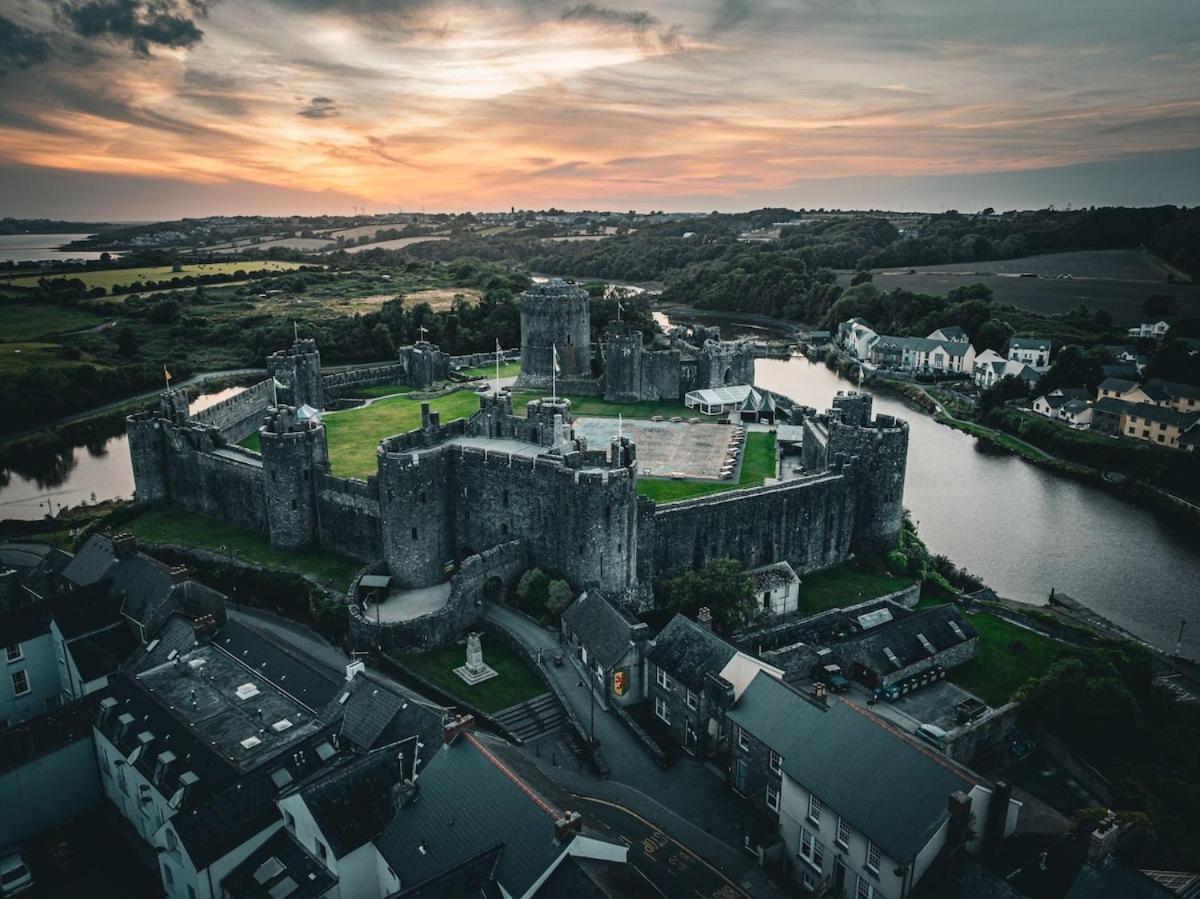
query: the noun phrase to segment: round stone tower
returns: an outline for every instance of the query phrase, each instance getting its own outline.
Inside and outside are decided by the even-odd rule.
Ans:
[[[319,519],[317,499],[317,485],[320,474],[328,471],[328,452],[325,432],[319,418],[299,420],[293,407],[277,406],[269,410],[264,425],[259,432],[263,465],[268,524],[271,547],[278,549],[301,549],[316,546],[319,542]]]
[[[851,392],[834,397],[829,432],[829,458],[841,453],[857,459],[850,476],[854,478],[856,499],[852,548],[855,553],[883,552],[894,548],[898,542],[901,523],[908,442],[908,423],[883,414],[871,419],[872,399],[869,395]]]
[[[588,294],[576,284],[557,279],[532,286],[521,295],[519,302],[521,322],[521,358],[522,370],[517,383],[521,387],[539,387],[549,385],[554,371],[553,356],[556,347],[559,361],[558,377],[564,379],[591,379],[590,311]]]

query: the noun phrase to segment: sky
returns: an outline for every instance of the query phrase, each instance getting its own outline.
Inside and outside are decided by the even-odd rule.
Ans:
[[[1192,0],[637,0],[633,3],[527,0],[0,0],[0,215],[126,220],[222,214],[295,214],[543,208],[737,210],[767,205],[932,210],[1115,204],[1200,204],[1200,4]]]

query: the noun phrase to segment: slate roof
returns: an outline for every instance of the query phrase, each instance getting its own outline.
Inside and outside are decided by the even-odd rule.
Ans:
[[[1164,402],[1168,400],[1177,398],[1200,399],[1200,386],[1187,384],[1159,379],[1149,379],[1141,386],[1147,395],[1158,402]]]
[[[403,782],[403,773],[395,752],[390,749],[382,749],[371,753],[351,758],[301,789],[300,793],[335,857],[339,859],[378,836],[392,819],[396,810],[393,803],[393,788]],[[404,869],[393,866],[398,872]]]
[[[440,710],[431,709],[412,697],[397,690],[368,671],[362,671],[352,681],[340,687],[334,702],[342,708],[341,737],[360,749],[365,751],[417,736],[420,741],[431,746],[441,739],[443,717]],[[409,765],[406,776],[411,776],[411,762],[414,754],[410,750],[407,754]],[[342,694],[348,694],[344,702],[339,701]]]
[[[706,675],[710,673],[716,675],[720,673],[737,652],[736,648],[702,626],[681,614],[676,614],[654,640],[646,656],[653,664],[666,670],[668,674],[694,690],[698,691],[703,688]]]
[[[933,334],[941,334],[944,339],[959,342],[968,340],[967,332],[961,327],[957,326],[949,326],[936,329],[929,337],[933,338]]]
[[[494,877],[510,896],[523,895],[567,847],[555,840],[554,825],[556,814],[524,786],[486,757],[471,736],[462,736],[437,750],[421,771],[417,799],[397,813],[374,843],[387,862],[414,887],[444,875],[490,851],[501,849]]]
[[[320,710],[336,696],[345,681],[328,670],[303,660],[262,633],[233,619],[229,619],[221,627],[211,641],[249,667],[260,673],[277,687],[313,710]]]
[[[562,618],[571,629],[577,633],[590,656],[594,656],[604,667],[611,668],[620,662],[629,651],[634,640],[636,623],[597,590],[591,590],[584,593],[563,613]]]
[[[920,880],[913,894],[914,899],[1024,899],[1025,895],[1014,888],[1004,879],[986,868],[963,850],[945,854],[938,858]]]
[[[949,356],[965,356],[970,348],[969,344],[948,339],[944,340],[918,337],[881,336],[876,346],[880,348],[890,346],[900,349],[906,349],[916,352],[931,352],[935,349],[942,348]]]
[[[93,583],[104,577],[116,560],[116,554],[111,540],[101,535],[92,535],[84,544],[62,571],[63,576],[75,585],[82,586]]]
[[[140,672],[157,666],[174,658],[172,654],[179,655],[187,652],[192,649],[196,642],[193,622],[178,612],[169,617],[145,645],[139,651],[130,662],[131,670]]]
[[[124,596],[123,612],[132,619],[140,623],[146,623],[157,609],[166,603],[175,585],[169,567],[158,561],[139,554],[132,554],[120,559],[109,570],[108,574],[112,581],[114,592]]]
[[[1107,377],[1098,386],[1098,391],[1112,391],[1123,394],[1137,386],[1136,381],[1115,377]]]
[[[316,899],[325,895],[337,881],[323,864],[317,860],[300,845],[290,831],[285,828],[279,830],[222,879],[223,894],[233,899]],[[288,880],[296,886],[289,890],[285,885]]]
[[[1065,899],[1167,899],[1175,894],[1139,872],[1129,869],[1110,857],[1099,866],[1085,864],[1080,870],[1067,893]]]
[[[754,569],[747,572],[756,591],[762,591],[799,582],[799,578],[789,564],[785,561]]]
[[[913,612],[872,628],[854,638],[854,644],[873,662],[872,668],[883,675],[934,657],[919,638],[924,635],[936,652],[942,652],[978,635],[976,629],[953,605],[947,604]],[[899,667],[891,661],[885,649],[890,651],[901,662]],[[950,626],[954,623],[965,636],[960,638]]]
[[[1014,336],[1009,339],[1008,348],[1010,351],[1014,349],[1029,350],[1042,350],[1049,351],[1052,342],[1048,339],[1026,336]]]
[[[555,869],[534,895],[538,899],[560,899],[564,897],[575,899],[621,899],[625,897],[652,896],[657,894],[657,890],[634,865],[615,861],[568,856]]]
[[[1171,407],[1159,406],[1149,403],[1137,403],[1124,411],[1130,415],[1152,422],[1158,422],[1183,428],[1189,427],[1198,419],[1198,413],[1185,413]]]
[[[59,576],[65,568],[73,559],[72,555],[56,547],[50,550],[25,578],[25,584],[31,591],[40,596],[45,596],[53,592],[56,588]]]
[[[758,674],[727,714],[728,718],[783,756],[783,771],[880,848],[893,862],[910,863],[947,819],[949,794],[959,790],[969,791],[973,785],[964,773],[887,729],[868,714],[832,696],[824,707],[798,693],[795,689],[765,673]]]
[[[1132,409],[1137,408],[1137,404],[1114,397],[1102,397],[1094,403],[1093,408],[1094,412],[1109,413],[1115,415],[1120,415]]]
[[[120,618],[117,605],[110,600],[107,581],[70,591],[72,592],[28,603],[0,613],[0,644],[9,645],[32,639],[49,632],[51,620],[60,621],[60,630],[66,624],[65,636],[86,632],[83,628],[89,620],[93,624],[85,630],[95,630]]]
[[[68,649],[84,681],[93,681],[116,672],[124,660],[130,656],[138,646],[138,642],[124,621],[119,621],[105,629],[68,641]]]

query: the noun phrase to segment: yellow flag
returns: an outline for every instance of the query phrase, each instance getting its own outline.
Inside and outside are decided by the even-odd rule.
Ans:
[[[163,369],[165,378],[169,382],[172,378],[171,374],[164,365]]]

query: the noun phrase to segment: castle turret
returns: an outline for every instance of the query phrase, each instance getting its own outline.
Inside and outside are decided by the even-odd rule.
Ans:
[[[328,454],[325,430],[317,416],[303,420],[297,417],[295,409],[289,406],[271,407],[259,433],[266,489],[268,530],[272,547],[279,549],[300,549],[315,546],[319,543],[319,517],[317,499],[317,485],[320,474],[328,471]]]
[[[574,440],[573,418],[570,401],[561,397],[556,399],[546,398],[530,401],[527,405],[527,413],[526,417],[530,427],[529,440],[544,447],[559,448]]]
[[[135,486],[135,499],[138,504],[150,504],[167,500],[169,496],[169,477],[167,432],[172,426],[189,424],[190,418],[187,394],[183,389],[174,388],[161,393],[157,410],[139,412],[127,418],[127,435]]]
[[[642,399],[643,336],[641,331],[626,324],[613,322],[606,330],[604,347],[605,379],[605,399],[611,402],[634,402]]]
[[[590,301],[587,292],[575,284],[557,279],[534,285],[522,294],[519,301],[521,321],[521,359],[522,369],[517,386],[548,386],[554,373],[554,351],[558,356],[557,377],[565,379],[591,378]]]
[[[447,380],[449,376],[449,356],[441,351],[437,346],[426,341],[419,341],[414,344],[401,350],[400,357],[407,374],[407,383],[414,387],[426,389],[438,382]]]
[[[322,378],[320,357],[315,340],[307,338],[297,338],[289,349],[274,352],[267,360],[267,371],[284,386],[278,389],[278,401],[298,408],[304,405],[320,410],[324,408],[324,387]]]
[[[698,387],[703,388],[713,388],[735,385],[749,385],[754,383],[754,349],[752,344],[746,341],[721,342],[709,339],[705,341],[701,349],[698,364]]]
[[[869,395],[850,392],[835,397],[830,418],[828,451],[830,458],[840,455],[854,459],[851,476],[854,480],[856,496],[852,550],[857,553],[883,552],[896,546],[901,525],[908,438],[908,423],[884,414],[871,419],[872,399]]]

